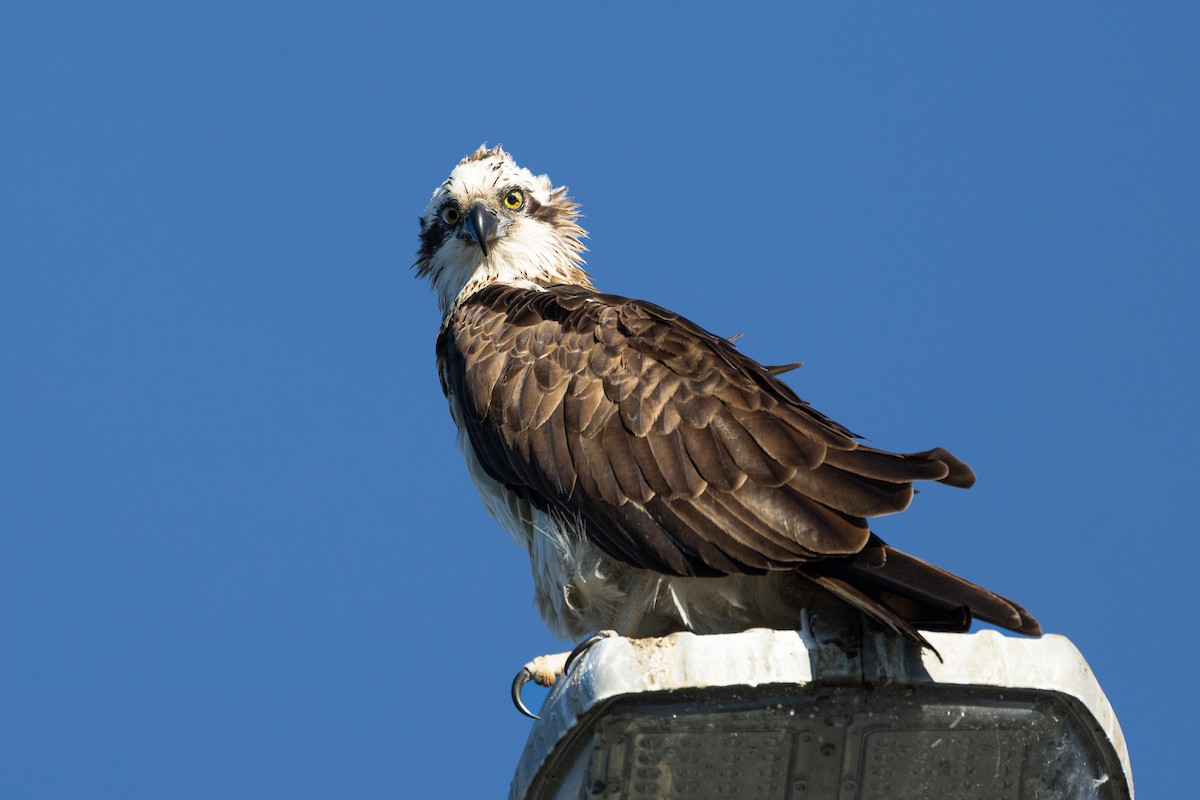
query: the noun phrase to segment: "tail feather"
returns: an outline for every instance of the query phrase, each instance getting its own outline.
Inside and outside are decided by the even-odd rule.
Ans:
[[[968,608],[972,616],[1011,631],[1036,636],[1042,633],[1040,626],[1027,610],[1017,603],[941,568],[885,545],[886,560],[882,566],[862,566],[851,560],[850,573],[877,587],[936,606]]]
[[[832,576],[804,573],[805,577],[845,602],[892,629],[906,638],[932,651],[936,654],[936,650],[912,623],[886,604],[846,581]]]
[[[954,574],[888,546],[873,535],[860,556],[816,562],[804,568],[805,575],[851,604],[909,638],[927,644],[912,634],[917,628],[945,631],[966,631],[973,617],[1017,633],[1039,637],[1042,631],[1038,622],[1019,604]]]

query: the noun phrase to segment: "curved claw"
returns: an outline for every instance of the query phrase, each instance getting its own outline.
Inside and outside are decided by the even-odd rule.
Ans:
[[[514,705],[520,713],[534,720],[540,719],[539,715],[534,713],[524,704],[522,695],[524,687],[531,681],[548,688],[555,685],[559,677],[569,673],[574,663],[582,657],[596,642],[618,635],[613,631],[602,631],[586,638],[568,654],[563,653],[539,656],[521,668],[513,680],[511,688],[511,698]]]
[[[511,697],[514,705],[519,712],[528,717],[534,720],[541,719],[539,715],[531,711],[524,703],[522,697],[522,693],[524,686],[532,680],[533,675],[530,669],[526,666],[521,669],[514,678],[511,688]]]
[[[600,641],[617,636],[617,632],[610,630],[600,631],[587,637],[576,646],[567,657],[563,669],[564,674],[569,673],[575,661],[582,657],[590,648]]]

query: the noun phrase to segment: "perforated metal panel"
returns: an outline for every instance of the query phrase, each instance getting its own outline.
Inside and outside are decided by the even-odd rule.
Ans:
[[[953,687],[830,689],[807,693],[774,686],[751,694],[690,696],[682,693],[649,703],[644,696],[636,709],[613,704],[598,724],[585,785],[585,797],[667,800],[671,798],[736,798],[780,800],[787,798],[830,798],[872,800],[935,798],[991,799],[1118,798],[1110,778],[1121,765],[1107,762],[1085,720],[1066,698],[1018,692],[991,692]]]

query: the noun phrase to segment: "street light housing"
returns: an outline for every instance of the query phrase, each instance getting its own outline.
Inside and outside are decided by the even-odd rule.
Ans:
[[[683,633],[657,639],[605,639],[593,646],[548,697],[519,764],[509,797],[518,800],[577,800],[581,798],[829,798],[863,800],[893,798],[1077,798],[1115,800],[1132,797],[1132,781],[1124,741],[1112,709],[1079,651],[1066,638],[1014,639],[989,630],[971,634],[926,634],[938,654],[916,647],[888,632],[841,621],[794,631],[753,630],[738,634],[705,636]]]

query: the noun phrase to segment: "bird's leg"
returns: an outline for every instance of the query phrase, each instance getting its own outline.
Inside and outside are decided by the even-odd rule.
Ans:
[[[524,703],[522,697],[522,691],[525,685],[531,681],[548,688],[554,685],[559,675],[563,674],[570,653],[560,653],[556,654],[539,656],[523,666],[514,678],[511,688],[511,698],[518,711],[526,716],[536,720],[539,716],[530,710]]]
[[[541,686],[549,688],[555,685],[559,677],[569,672],[573,665],[596,643],[606,638],[617,636],[617,632],[609,630],[590,635],[578,644],[571,652],[540,656],[525,664],[514,678],[511,689],[511,695],[514,705],[523,714],[535,720],[541,718],[525,705],[522,698],[523,687],[531,681]]]
[[[625,598],[614,610],[611,620],[611,634],[618,634],[633,638],[643,635],[639,630],[646,614],[655,605],[662,582],[662,577],[653,575],[648,575],[627,588]]]

